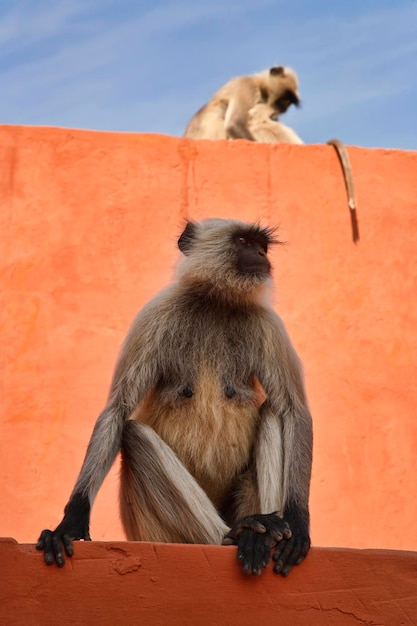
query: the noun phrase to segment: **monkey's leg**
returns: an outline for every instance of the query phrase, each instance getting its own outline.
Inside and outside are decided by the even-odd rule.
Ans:
[[[161,541],[187,543],[206,543],[220,544],[228,528],[219,515],[207,495],[184,466],[170,447],[147,425],[132,420],[125,423],[123,436],[120,502],[122,520],[128,539],[133,540]]]
[[[275,547],[273,558],[275,562],[274,571],[286,577],[295,565],[300,564],[307,555],[310,547],[309,518],[309,509],[308,505],[312,458],[312,421],[307,406],[299,405],[296,411],[290,412],[283,416],[283,425],[282,432],[284,456],[284,504],[282,511],[283,517],[290,527],[292,534],[290,538],[285,538]]]

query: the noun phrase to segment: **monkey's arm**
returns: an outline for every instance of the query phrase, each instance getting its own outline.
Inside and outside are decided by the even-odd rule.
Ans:
[[[224,544],[236,543],[238,547],[238,558],[242,560],[243,570],[247,573],[260,574],[270,561],[271,548],[274,548],[274,572],[287,576],[295,564],[300,564],[306,556],[310,547],[308,502],[311,467],[311,455],[312,441],[311,420],[308,411],[305,407],[298,412],[292,409],[283,416],[281,429],[277,413],[273,417],[274,421],[267,426],[268,440],[260,441],[257,456],[257,468],[258,486],[262,513],[248,516],[237,521],[225,538]],[[273,447],[282,445],[282,451]],[[270,419],[271,415],[266,415],[266,421]],[[259,436],[266,435],[265,429]]]
[[[58,566],[63,566],[65,562],[63,547],[67,556],[73,556],[73,540],[83,539],[90,540],[89,529],[90,512],[96,494],[115,459],[120,446],[123,423],[123,416],[114,404],[106,407],[99,417],[93,431],[79,477],[64,511],[64,516],[61,522],[54,531],[47,529],[43,530],[36,545],[37,549],[43,551],[45,562],[50,565],[56,562]]]
[[[154,384],[157,368],[153,335],[148,328],[147,320],[152,317],[152,313],[143,311],[136,319],[123,345],[112,383],[107,405],[98,418],[92,434],[78,479],[65,509],[63,519],[54,531],[47,529],[43,530],[38,540],[36,547],[44,552],[45,563],[50,564],[56,562],[59,567],[65,564],[64,552],[70,557],[73,553],[73,540],[83,539],[90,540],[89,529],[90,511],[96,495],[104,479],[111,467],[120,448],[124,422],[150,387]]]
[[[256,140],[248,128],[248,122],[247,118],[249,109],[256,104],[258,97],[258,89],[248,77],[243,77],[236,80],[228,105],[225,117],[225,126],[228,138],[233,139],[238,139],[242,138],[252,141]]]
[[[238,556],[242,559],[244,570],[259,574],[269,561],[271,547],[275,546],[274,561],[274,571],[287,576],[294,565],[302,562],[310,548],[309,527],[309,491],[312,457],[312,423],[305,396],[300,363],[281,320],[273,312],[265,325],[265,338],[264,363],[259,364],[258,377],[266,392],[268,398],[261,410],[261,422],[256,449],[256,470],[261,513],[238,520],[226,537],[238,544]]]
[[[290,401],[283,410],[283,405],[266,402],[263,412],[256,450],[256,469],[258,494],[260,505],[260,513],[252,514],[237,520],[225,538],[224,544],[238,544],[238,558],[242,560],[243,570],[247,573],[260,574],[270,561],[271,548],[274,548],[274,571],[285,576],[289,574],[294,565],[301,563],[307,554],[310,546],[309,527],[309,509],[308,504],[312,454],[312,435],[311,418],[305,403],[295,406]],[[285,398],[281,396],[281,401],[286,402]]]
[[[305,402],[300,398],[290,399],[287,412],[283,417],[284,482],[283,517],[290,527],[292,534],[290,538],[286,538],[276,546],[273,558],[275,562],[274,571],[285,576],[289,574],[294,565],[301,563],[306,556],[310,547],[309,524],[309,490],[311,474],[312,456],[312,423],[310,414]]]
[[[282,513],[293,534],[278,544],[273,557],[275,562],[274,571],[283,575],[288,575],[294,565],[301,563],[307,554],[310,546],[309,527],[309,496],[312,460],[312,446],[313,438],[311,417],[307,404],[301,363],[292,345],[281,319],[276,315],[276,330],[274,342],[276,361],[279,365],[278,370],[278,380],[270,380],[267,389],[272,382],[270,396],[272,414],[281,425],[283,478],[282,483]]]

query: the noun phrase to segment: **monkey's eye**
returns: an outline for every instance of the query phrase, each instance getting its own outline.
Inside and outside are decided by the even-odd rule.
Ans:
[[[237,238],[237,242],[241,245],[246,248],[250,248],[258,246],[258,245],[261,246],[265,253],[267,253],[267,244],[264,238],[256,238],[248,236],[244,236],[242,235]]]

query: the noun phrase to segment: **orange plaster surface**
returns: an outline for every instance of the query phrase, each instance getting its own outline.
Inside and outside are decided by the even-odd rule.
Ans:
[[[416,333],[417,321],[417,153],[350,148],[357,198],[360,242],[353,244],[344,183],[335,150],[329,146],[272,146],[239,142],[200,142],[165,136],[94,132],[52,128],[0,127],[0,374],[0,536],[12,536],[20,542],[35,542],[42,528],[57,526],[75,480],[96,418],[103,407],[119,346],[136,311],[170,280],[177,255],[176,242],[185,218],[233,217],[280,226],[281,236],[288,244],[273,251],[277,306],[303,361],[315,432],[314,461],[311,500],[313,545],[417,550],[417,498],[415,494],[417,435]],[[94,540],[124,540],[118,513],[117,462],[99,493],[92,513],[91,534]],[[19,558],[36,561],[32,548],[22,547]],[[42,571],[42,580],[50,583],[63,572]],[[77,545],[77,554],[88,555],[94,547]],[[217,560],[218,551],[206,549]]]
[[[32,545],[18,545],[11,539],[2,539],[0,543],[4,584],[0,584],[0,625],[11,626],[67,626],[109,626],[131,624],[159,626],[253,626],[258,624],[298,626],[331,626],[354,625],[411,626],[416,624],[417,606],[416,582],[417,554],[413,552],[313,548],[304,563],[293,571],[288,578],[283,578],[269,570],[259,577],[245,575],[239,570],[234,547],[138,543],[80,543],[76,554],[63,570],[39,564],[39,554]]]

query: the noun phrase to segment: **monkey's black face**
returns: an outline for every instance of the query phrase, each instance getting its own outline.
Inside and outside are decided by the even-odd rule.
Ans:
[[[268,241],[267,237],[261,232],[252,233],[250,232],[243,232],[234,235],[233,240],[237,248],[237,268],[238,272],[244,275],[248,275],[262,277],[266,277],[270,275],[271,266],[267,257]]]
[[[296,93],[289,90],[287,90],[282,96],[275,101],[273,105],[276,110],[280,113],[285,113],[291,105],[300,106],[300,100]]]

